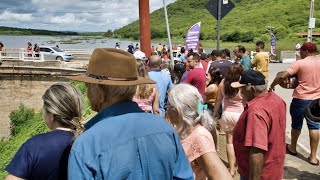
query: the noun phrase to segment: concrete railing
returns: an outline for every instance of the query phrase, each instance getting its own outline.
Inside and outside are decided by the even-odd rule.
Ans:
[[[10,60],[14,59],[14,60],[33,61],[44,61],[44,54],[41,52],[37,52],[39,53],[32,51],[33,52],[28,52],[24,49],[26,48],[9,48],[2,51],[0,51],[0,60]],[[65,49],[62,51],[67,52],[73,54],[76,60],[89,60],[93,50],[85,49]]]
[[[33,52],[35,51],[30,52],[26,52],[24,48],[8,48],[10,49],[5,49],[5,51],[0,51],[0,60],[10,60],[14,59],[26,61],[35,61],[33,60],[40,61],[44,61],[44,56],[42,52]]]

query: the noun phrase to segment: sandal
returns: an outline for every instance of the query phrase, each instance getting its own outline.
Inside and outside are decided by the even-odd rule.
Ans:
[[[319,161],[318,158],[316,163],[310,161],[310,157],[308,157],[308,160],[309,164],[316,166],[319,166]]]
[[[286,144],[286,149],[287,153],[293,156],[297,156],[297,153],[291,152],[288,147],[289,144]]]

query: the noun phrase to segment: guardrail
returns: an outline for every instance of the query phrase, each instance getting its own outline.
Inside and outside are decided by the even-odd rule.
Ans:
[[[28,52],[24,49],[26,48],[9,48],[2,51],[0,51],[0,60],[9,60],[16,59],[14,60],[33,61],[40,61],[40,62],[45,60],[44,58],[44,54],[41,52],[37,52],[31,51],[33,52]],[[89,60],[92,53],[92,50],[86,49],[65,49],[64,52],[72,53],[76,60]]]
[[[44,61],[44,56],[42,52],[33,52],[35,51],[30,52],[26,52],[24,48],[10,48],[8,49],[3,50],[5,51],[0,51],[0,60],[9,60],[16,59],[26,61],[35,61],[33,60],[40,61]]]

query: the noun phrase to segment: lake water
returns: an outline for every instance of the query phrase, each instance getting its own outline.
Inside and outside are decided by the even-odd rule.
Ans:
[[[120,39],[106,38],[99,39],[93,38],[89,38],[81,36],[4,36],[0,35],[0,42],[2,42],[3,43],[5,48],[27,48],[27,42],[31,42],[33,46],[36,42],[39,46],[43,45],[44,46],[54,46],[58,45],[61,49],[85,49],[92,50],[96,48],[114,48],[117,41],[120,45],[121,49],[126,49],[131,42],[135,46],[136,43],[140,44],[140,42],[136,41],[118,40]],[[68,41],[70,40],[78,42],[77,44],[64,44],[60,41]],[[153,43],[151,44],[155,46],[159,43]]]

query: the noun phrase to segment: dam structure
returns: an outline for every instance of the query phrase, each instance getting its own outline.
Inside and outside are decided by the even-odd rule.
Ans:
[[[2,60],[0,67],[0,136],[0,140],[10,137],[10,112],[18,108],[22,104],[33,109],[37,112],[41,111],[43,105],[42,96],[47,88],[49,88],[53,84],[59,82],[66,82],[70,81],[65,77],[82,74],[86,73],[85,67],[73,62],[68,63],[59,61],[48,61],[40,62],[15,60]]]

